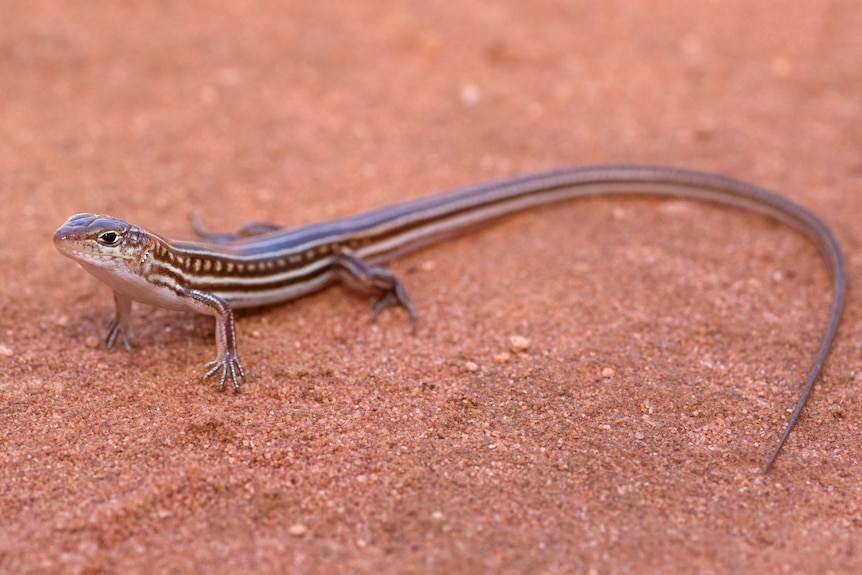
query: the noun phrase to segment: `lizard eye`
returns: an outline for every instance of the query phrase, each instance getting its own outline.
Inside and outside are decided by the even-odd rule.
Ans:
[[[107,246],[113,246],[118,244],[121,238],[120,234],[115,231],[105,231],[98,235],[97,241],[101,244]]]

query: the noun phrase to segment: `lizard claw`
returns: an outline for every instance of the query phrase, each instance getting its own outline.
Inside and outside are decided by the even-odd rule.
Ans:
[[[245,374],[237,356],[232,354],[227,354],[222,358],[211,361],[205,365],[208,370],[202,379],[205,381],[220,371],[219,386],[219,391],[224,392],[226,380],[229,373],[236,393],[240,393],[241,389],[240,379],[245,383]]]

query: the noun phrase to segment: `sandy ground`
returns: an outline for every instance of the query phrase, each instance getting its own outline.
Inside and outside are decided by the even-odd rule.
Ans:
[[[862,573],[862,389],[859,375],[862,172],[862,3],[851,0],[803,3],[727,0],[721,2],[509,0],[454,3],[365,0],[350,2],[56,2],[0,2],[0,191],[4,216],[0,234],[0,417],[3,433],[0,497],[0,571],[7,573],[680,573]],[[723,173],[769,185],[818,213],[834,228],[848,253],[851,293],[842,328],[822,381],[772,474],[759,472],[796,399],[828,314],[829,274],[814,248],[793,231],[763,217],[682,201],[603,197],[537,211],[393,262],[421,315],[416,337],[398,309],[372,324],[365,300],[338,287],[290,304],[239,314],[238,335],[249,380],[242,394],[220,393],[200,376],[214,352],[211,319],[140,306],[136,311],[136,351],[104,350],[99,342],[113,311],[110,291],[53,249],[51,234],[71,214],[85,211],[115,214],[172,237],[189,237],[192,212],[222,231],[260,220],[292,225],[324,220],[468,184],[548,167],[622,161],[679,165]],[[526,351],[510,350],[512,335],[528,339]]]

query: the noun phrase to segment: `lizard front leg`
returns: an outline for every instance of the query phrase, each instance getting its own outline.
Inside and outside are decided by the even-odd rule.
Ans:
[[[214,375],[219,374],[219,391],[223,391],[228,374],[237,393],[241,390],[240,380],[245,383],[245,374],[238,357],[237,342],[233,312],[227,302],[213,294],[199,290],[187,289],[183,294],[193,299],[196,311],[216,317],[216,330],[217,358],[206,364],[207,371],[203,378],[205,380]]]

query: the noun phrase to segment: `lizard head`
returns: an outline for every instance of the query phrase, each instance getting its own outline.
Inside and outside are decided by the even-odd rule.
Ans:
[[[132,268],[139,266],[152,243],[152,236],[140,228],[122,220],[108,216],[89,214],[78,214],[69,218],[54,234],[54,246],[64,255],[75,261],[96,276],[128,273]]]

